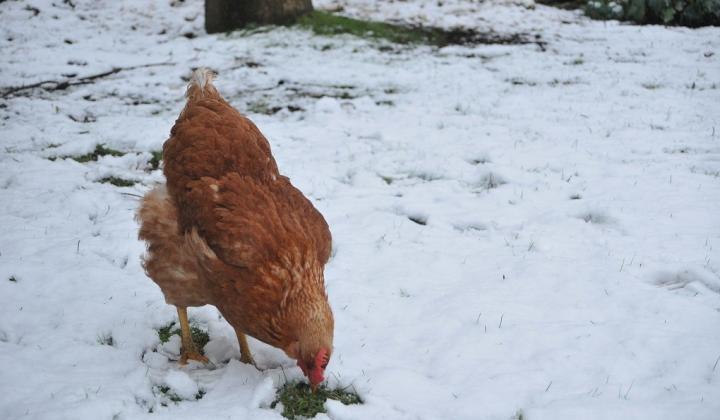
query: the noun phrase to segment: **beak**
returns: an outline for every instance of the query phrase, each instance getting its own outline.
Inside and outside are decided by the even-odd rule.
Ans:
[[[317,384],[312,384],[311,382],[311,389],[313,394],[316,393],[318,386]]]

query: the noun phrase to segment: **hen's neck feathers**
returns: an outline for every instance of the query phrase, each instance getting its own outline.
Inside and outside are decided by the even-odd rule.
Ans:
[[[275,333],[280,333],[286,342],[298,341],[301,347],[312,351],[316,348],[325,347],[331,349],[334,325],[333,315],[329,305],[324,285],[323,266],[314,255],[305,255],[304,259],[298,252],[294,256],[287,255],[273,262],[269,262],[265,268],[258,271],[265,281],[281,285],[283,291],[278,310],[278,320],[274,324]]]
[[[220,94],[212,83],[215,77],[215,73],[213,71],[206,68],[200,68],[194,71],[188,84],[185,96],[188,100],[188,103],[201,99],[221,99]]]

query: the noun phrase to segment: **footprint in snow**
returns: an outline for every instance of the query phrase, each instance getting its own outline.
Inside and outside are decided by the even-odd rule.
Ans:
[[[712,292],[720,294],[720,277],[708,272],[701,272],[691,269],[683,269],[676,271],[661,271],[654,274],[653,279],[654,284],[672,291],[685,290],[695,294],[707,292]]]

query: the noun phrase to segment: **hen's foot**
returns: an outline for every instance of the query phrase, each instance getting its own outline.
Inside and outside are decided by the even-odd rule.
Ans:
[[[196,351],[182,351],[181,356],[179,362],[180,365],[184,366],[188,364],[188,360],[193,360],[205,364],[209,363],[209,359],[205,356]]]
[[[181,357],[179,363],[182,365],[186,365],[189,360],[194,360],[205,364],[209,363],[209,359],[197,351],[195,344],[192,338],[190,327],[187,315],[187,311],[185,307],[177,307],[181,329],[181,340],[182,344],[181,351]]]
[[[241,354],[240,360],[241,362],[246,364],[250,364],[257,368],[257,364],[256,363],[250,354],[249,353],[247,354]]]
[[[245,334],[236,329],[236,334],[238,339],[240,350],[241,355],[240,360],[242,363],[251,364],[257,368],[257,366],[254,360],[250,351],[248,343]]]

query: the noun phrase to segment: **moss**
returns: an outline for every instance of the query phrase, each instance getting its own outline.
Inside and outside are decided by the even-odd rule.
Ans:
[[[98,180],[98,182],[103,183],[109,183],[116,186],[121,187],[128,187],[132,186],[136,184],[136,181],[132,180],[123,179],[118,177],[111,176],[109,177],[105,177]]]
[[[278,403],[282,403],[283,409],[282,415],[288,419],[307,418],[313,417],[319,413],[325,413],[324,403],[329,399],[337,400],[346,405],[355,404],[360,404],[363,402],[356,393],[346,392],[345,389],[339,389],[331,390],[324,386],[319,387],[314,394],[309,385],[305,383],[287,383],[279,390],[277,398],[271,405],[273,409]]]

